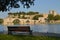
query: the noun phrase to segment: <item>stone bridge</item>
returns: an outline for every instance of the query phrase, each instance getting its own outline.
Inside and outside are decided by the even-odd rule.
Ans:
[[[34,24],[34,20],[26,19],[14,18],[5,18],[4,21],[3,25],[4,24],[5,25],[9,25],[20,24]]]

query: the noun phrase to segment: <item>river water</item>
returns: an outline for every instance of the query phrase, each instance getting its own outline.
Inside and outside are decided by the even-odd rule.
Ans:
[[[32,31],[35,32],[45,32],[48,33],[46,32],[53,33],[60,33],[60,24],[42,24],[38,25],[29,25]],[[0,25],[0,32],[7,31],[7,29],[8,31],[7,26]]]

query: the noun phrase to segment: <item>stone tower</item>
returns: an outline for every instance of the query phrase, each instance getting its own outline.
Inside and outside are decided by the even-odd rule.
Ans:
[[[50,9],[49,14],[53,14],[54,16],[58,14],[57,13],[55,10],[51,10]]]

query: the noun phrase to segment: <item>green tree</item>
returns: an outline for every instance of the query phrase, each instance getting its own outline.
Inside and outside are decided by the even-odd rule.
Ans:
[[[29,11],[31,12],[27,12],[27,15],[32,15],[39,14],[39,12],[35,12]]]
[[[48,21],[53,20],[54,20],[54,15],[52,14],[48,14]]]
[[[54,18],[54,20],[60,20],[60,15],[56,15]]]
[[[3,24],[4,20],[2,19],[0,19],[0,24]]]
[[[33,20],[38,20],[39,17],[43,17],[43,15],[35,15],[33,18]]]
[[[0,11],[8,11],[12,8],[19,8],[20,6],[18,2],[20,2],[20,4],[22,4],[25,9],[25,7],[28,8],[32,5],[34,5],[34,0],[0,0]]]

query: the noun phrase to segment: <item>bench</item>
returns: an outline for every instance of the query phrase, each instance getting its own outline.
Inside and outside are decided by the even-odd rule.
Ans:
[[[27,33],[31,35],[32,35],[32,30],[30,30],[30,26],[8,26],[8,34],[14,34],[12,32],[18,33],[19,31],[19,34],[23,34]]]

